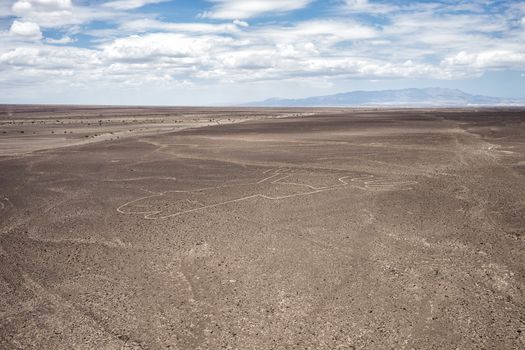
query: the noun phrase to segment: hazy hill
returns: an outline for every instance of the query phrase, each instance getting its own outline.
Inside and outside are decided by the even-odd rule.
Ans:
[[[419,106],[424,107],[441,106],[445,107],[466,106],[484,106],[507,105],[525,105],[525,100],[508,99],[479,95],[472,95],[456,89],[436,88],[426,88],[422,89],[412,88],[407,89],[372,91],[355,91],[323,96],[317,96],[300,99],[286,99],[272,98],[264,101],[249,103],[248,106],[275,107],[318,107],[341,106]]]

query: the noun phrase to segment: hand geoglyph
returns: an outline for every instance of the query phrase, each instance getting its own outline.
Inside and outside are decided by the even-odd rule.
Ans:
[[[348,175],[340,176],[333,174],[318,174],[286,168],[277,168],[263,172],[261,178],[253,182],[244,184],[227,185],[190,191],[172,190],[153,194],[130,201],[118,207],[117,212],[124,214],[135,214],[142,215],[147,219],[165,219],[191,213],[199,212],[233,203],[247,201],[258,198],[266,200],[284,200],[295,197],[314,195],[323,192],[349,187],[365,190],[379,190],[408,189],[416,182],[412,181],[397,181],[372,175]]]

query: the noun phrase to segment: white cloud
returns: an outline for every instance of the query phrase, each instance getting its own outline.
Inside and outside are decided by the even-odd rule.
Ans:
[[[476,69],[497,68],[509,67],[518,68],[525,68],[525,52],[519,52],[507,50],[491,50],[475,53],[468,53],[464,51],[460,52],[454,56],[445,58],[443,64],[451,66],[459,66],[468,67]]]
[[[32,9],[38,9],[50,11],[69,9],[73,6],[71,0],[18,0],[13,4],[12,8],[15,13],[18,13],[28,11]]]
[[[65,36],[59,39],[47,38],[46,38],[45,42],[52,44],[58,44],[63,45],[75,42],[76,40],[68,36]]]
[[[151,19],[141,19],[137,20],[133,20],[124,22],[119,29],[130,32],[164,31],[183,32],[194,33],[229,33],[238,31],[240,25],[239,22],[215,24],[205,23],[169,23]]]
[[[21,14],[27,13],[33,9],[31,2],[27,1],[16,1],[12,6],[12,11],[16,14],[20,15]]]
[[[110,1],[106,3],[103,4],[104,7],[107,7],[115,9],[123,10],[127,10],[139,8],[150,4],[154,4],[164,2],[169,0],[116,0],[114,1]]]
[[[10,29],[10,33],[13,35],[33,40],[38,40],[42,38],[42,34],[39,25],[35,23],[29,22],[24,22],[16,20],[12,23]]]
[[[202,60],[214,50],[231,42],[231,39],[219,36],[204,36],[194,37],[182,34],[174,33],[154,33],[140,36],[138,35],[118,39],[102,46],[102,56],[112,61],[159,62],[170,62],[174,63],[181,62],[187,65],[198,60]]]
[[[376,29],[353,22],[348,21],[326,20],[312,20],[298,23],[293,26],[269,26],[256,29],[252,34],[255,38],[270,39],[276,42],[287,42],[310,41],[315,40],[322,41],[326,43],[335,43],[343,41],[374,38],[377,34]]]
[[[60,28],[88,23],[94,20],[101,21],[107,21],[124,20],[128,19],[131,15],[127,15],[114,9],[104,8],[97,6],[75,6],[71,0],[18,0],[10,7],[13,15],[25,21],[33,22],[38,24],[42,27],[51,28]]]
[[[211,0],[215,5],[212,10],[202,13],[201,17],[205,18],[226,19],[244,19],[270,13],[281,13],[301,9],[309,5],[313,0]]]
[[[361,12],[381,14],[385,14],[393,11],[396,9],[394,6],[382,4],[373,4],[366,0],[346,0],[342,8],[344,10],[350,12]]]
[[[68,47],[39,46],[37,47],[26,47],[14,49],[0,55],[0,65],[8,65],[15,68],[23,68],[25,78],[32,76],[35,78],[50,76],[60,76],[78,73],[78,77],[82,76],[83,71],[89,71],[89,74],[96,74],[96,69],[100,62],[97,54],[91,50]]]
[[[72,5],[71,0],[17,0],[12,6],[13,13],[19,17],[41,24],[50,23],[57,20],[69,17],[72,15]]]
[[[242,27],[247,27],[250,25],[245,21],[243,21],[236,19],[232,22],[236,25]],[[525,18],[524,19],[525,21]]]

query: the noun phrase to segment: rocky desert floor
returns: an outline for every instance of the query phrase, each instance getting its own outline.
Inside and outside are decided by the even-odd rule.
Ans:
[[[0,106],[0,349],[525,349],[525,109],[412,110],[305,110]]]

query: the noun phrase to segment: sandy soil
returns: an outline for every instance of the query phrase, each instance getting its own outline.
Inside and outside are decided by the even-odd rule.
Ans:
[[[0,348],[5,349],[432,349],[525,349],[525,112],[521,110],[322,110],[117,109],[111,108],[5,106],[0,128],[0,321]]]
[[[312,110],[255,109],[245,109],[241,108],[225,110],[214,108],[194,108],[190,109],[171,107],[98,107],[80,106],[0,105],[0,157],[26,154],[34,151],[104,141],[110,141],[133,136],[155,135],[161,133],[177,131],[197,127],[238,123],[249,120],[280,118],[291,116],[307,116],[312,114]]]

